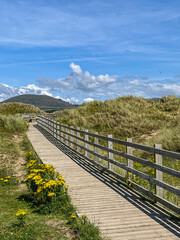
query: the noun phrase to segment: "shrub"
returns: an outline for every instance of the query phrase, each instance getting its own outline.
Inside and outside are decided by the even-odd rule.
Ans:
[[[27,125],[23,118],[20,116],[15,116],[11,115],[5,116],[7,115],[1,115],[0,118],[0,126],[4,128],[4,130],[12,133],[17,132],[25,132],[27,129]]]

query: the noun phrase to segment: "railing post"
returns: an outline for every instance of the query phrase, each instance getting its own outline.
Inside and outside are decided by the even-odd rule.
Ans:
[[[53,122],[50,122],[51,126],[51,133],[53,136]],[[50,118],[50,120],[51,120],[51,119]]]
[[[68,136],[69,135],[65,134],[66,141],[65,142],[67,146],[68,144]],[[68,131],[67,126],[69,125],[65,125],[65,130],[66,134]]]
[[[77,151],[80,152],[80,148],[81,147],[77,146]],[[80,144],[80,140],[78,139],[77,139],[77,144],[81,145]],[[80,137],[80,133],[78,131],[77,133],[77,137]],[[77,130],[80,130],[79,126],[78,128],[77,126]]]
[[[61,134],[61,141],[64,142],[64,139],[62,137],[64,136],[62,130],[64,131],[64,125],[62,123],[60,128],[61,130],[60,136]]]
[[[114,169],[114,165],[112,163],[108,162],[108,169],[113,171]],[[113,142],[108,140],[108,147],[109,149],[113,149]],[[112,152],[108,152],[108,158],[112,160],[113,160],[113,153]],[[110,135],[108,135],[109,138],[113,138],[112,137],[111,133]]]
[[[74,144],[72,143],[71,143],[70,146],[72,149]],[[75,131],[71,130],[70,131],[70,132],[73,136],[73,132]],[[72,141],[75,139],[71,136],[70,139]],[[70,127],[73,128],[73,126]]]
[[[89,141],[89,137],[86,133],[85,135],[85,140],[88,141]],[[89,149],[88,148],[88,143],[85,143],[85,148]],[[88,153],[89,152],[85,151],[85,156],[88,157]],[[85,131],[86,132],[88,132],[87,128]]]
[[[155,155],[155,163],[159,165],[162,165],[162,155],[156,154]],[[159,197],[163,198],[163,188],[160,187],[156,185],[156,193]],[[163,175],[162,171],[160,171],[156,169],[156,179],[160,181],[163,181]],[[162,149],[162,145],[160,144],[155,144],[154,147],[158,149]]]
[[[51,135],[51,123],[49,118],[48,120],[48,124],[49,130],[48,130]]]
[[[99,144],[99,140],[96,136],[94,139],[94,143],[97,144]],[[95,156],[95,162],[98,163],[99,163],[99,157]],[[99,151],[98,147],[95,147],[94,151],[95,149],[95,153],[99,153]],[[98,132],[94,133],[97,134],[98,134]]]
[[[59,136],[59,123],[58,121],[56,125],[57,127],[57,139],[59,140],[60,139]]]
[[[53,130],[54,134],[55,139],[56,137],[56,121],[53,121],[53,125],[54,131]]]
[[[126,148],[126,152],[127,154],[132,156],[133,155],[133,151],[132,147],[127,146]],[[133,161],[129,159],[127,159],[127,166],[131,168],[133,168]],[[131,175],[127,170],[127,177],[130,178],[132,177],[132,173]],[[132,142],[132,138],[127,138],[126,141],[128,142]]]

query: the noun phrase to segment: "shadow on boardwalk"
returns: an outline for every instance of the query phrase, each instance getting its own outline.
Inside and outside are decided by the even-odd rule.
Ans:
[[[102,171],[92,164],[85,160],[72,150],[69,148],[63,143],[54,138],[53,136],[46,131],[40,127],[36,125],[35,128],[36,128],[53,144],[60,150],[70,158],[77,164],[84,169],[89,173],[112,189],[117,193],[143,212],[157,222],[162,226],[171,232],[175,235],[180,238],[180,230],[179,223],[178,219],[174,218],[165,210],[159,206],[155,204],[153,204],[149,202],[143,197],[132,189],[127,188],[127,186],[112,176]]]

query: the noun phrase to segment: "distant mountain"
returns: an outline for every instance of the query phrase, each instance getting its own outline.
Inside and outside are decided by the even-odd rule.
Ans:
[[[162,99],[160,98],[152,98],[148,100],[156,101],[154,102],[159,101]]]
[[[21,95],[10,98],[2,102],[2,103],[15,102],[13,103],[18,102],[26,104],[30,104],[35,106],[47,112],[51,112],[60,110],[74,108],[78,106],[78,105],[71,104],[60,99],[57,99],[46,95],[42,95],[24,94],[26,95]]]

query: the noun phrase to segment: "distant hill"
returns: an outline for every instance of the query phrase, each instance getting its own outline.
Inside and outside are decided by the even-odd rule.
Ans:
[[[26,104],[30,104],[35,106],[47,112],[52,112],[60,110],[68,109],[77,107],[78,105],[71,104],[60,99],[57,99],[46,95],[42,95],[24,94],[26,95],[21,95],[10,98],[2,102],[3,103],[7,103],[11,102],[16,103],[18,102]]]

